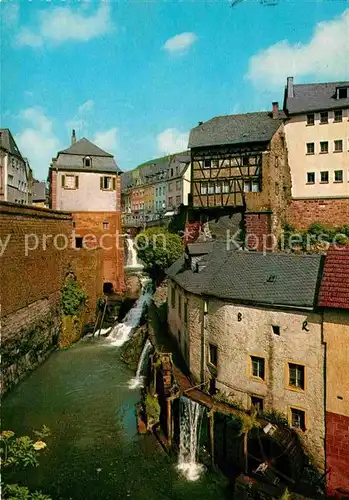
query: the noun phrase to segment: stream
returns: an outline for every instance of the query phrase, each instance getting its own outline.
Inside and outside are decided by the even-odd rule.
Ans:
[[[119,348],[112,345],[103,338],[84,338],[68,350],[55,352],[46,362],[24,380],[5,397],[2,406],[2,429],[11,429],[18,435],[32,435],[32,431],[46,425],[50,428],[52,434],[47,440],[48,448],[40,454],[40,466],[16,474],[10,481],[26,484],[32,490],[38,489],[49,495],[55,500],[94,500],[121,499],[130,498],[136,500],[194,500],[202,498],[216,500],[232,498],[216,474],[207,472],[196,481],[186,481],[152,435],[138,435],[136,429],[135,406],[140,396],[138,390],[130,390],[129,383],[134,374],[119,358]]]

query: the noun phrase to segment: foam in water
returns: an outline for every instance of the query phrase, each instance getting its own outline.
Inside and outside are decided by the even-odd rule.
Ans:
[[[204,469],[204,465],[197,463],[197,458],[200,442],[201,425],[204,409],[204,407],[198,403],[186,397],[180,397],[180,441],[178,463],[177,468],[188,481],[196,481],[200,476]]]
[[[150,304],[152,293],[152,283],[150,279],[143,279],[142,284],[142,290],[141,295],[134,305],[126,315],[122,323],[118,323],[109,329],[110,332],[107,338],[110,345],[117,346],[121,346],[130,339],[134,329],[138,326],[145,308]]]
[[[125,267],[133,269],[139,269],[139,270],[143,269],[143,265],[138,261],[136,248],[135,249],[133,240],[129,237],[126,238],[127,250],[127,258],[126,265]]]
[[[144,370],[146,366],[146,361],[147,363],[148,359],[149,352],[152,347],[152,345],[148,338],[144,345],[138,364],[136,374],[136,376],[132,378],[129,382],[129,387],[132,389],[143,387],[144,379]]]

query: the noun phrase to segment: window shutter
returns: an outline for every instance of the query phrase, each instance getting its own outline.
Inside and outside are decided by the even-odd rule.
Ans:
[[[61,187],[64,188],[65,186],[65,175],[62,175],[61,180]]]
[[[103,187],[103,179],[105,178],[101,177],[100,178],[100,188],[102,191]]]
[[[78,189],[79,187],[79,176],[75,176],[75,188]]]
[[[114,176],[112,180],[113,184],[113,190],[116,190],[116,179]]]

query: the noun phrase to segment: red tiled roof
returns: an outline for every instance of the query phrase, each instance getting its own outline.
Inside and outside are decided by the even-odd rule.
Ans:
[[[349,246],[343,247],[330,247],[326,256],[323,275],[320,289],[319,300],[319,306],[324,307],[340,308],[349,309]]]

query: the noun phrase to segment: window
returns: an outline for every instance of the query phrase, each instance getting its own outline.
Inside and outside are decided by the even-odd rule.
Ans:
[[[308,172],[307,175],[307,183],[310,184],[314,184],[315,182],[315,172]]]
[[[334,173],[334,181],[337,182],[343,182],[343,171],[341,170],[336,170]]]
[[[156,188],[156,196],[158,196],[158,188]]]
[[[313,143],[308,143],[306,144],[307,154],[314,154],[315,150],[314,143],[312,142]]]
[[[328,112],[320,112],[320,124],[327,124],[328,122]]]
[[[172,190],[172,185],[171,181],[168,185],[168,191],[171,192]]]
[[[173,168],[171,168],[171,174],[170,174],[172,178],[173,176]]]
[[[172,206],[173,204],[173,199],[174,198],[170,197],[168,199],[169,206]]]
[[[217,367],[218,355],[218,351],[217,346],[213,344],[209,344],[209,363],[214,366]]]
[[[177,197],[176,195],[176,205],[180,205],[181,201],[181,198],[179,194]]]
[[[216,194],[220,194],[221,192],[221,184],[220,182],[216,182],[215,185],[215,192]]]
[[[109,222],[108,221],[104,221],[103,224],[103,229],[106,230],[109,228]]]
[[[204,162],[204,168],[210,168],[211,166],[211,160],[209,159],[205,159]]]
[[[214,194],[214,191],[215,187],[213,182],[209,182],[208,185],[208,194]]]
[[[314,113],[309,113],[311,114],[307,114],[307,125],[314,125],[315,121],[315,117]]]
[[[343,141],[341,140],[335,140],[334,143],[334,152],[342,152],[343,150]]]
[[[91,167],[92,163],[92,161],[90,157],[85,157],[84,160],[84,166],[87,167]]]
[[[305,412],[299,409],[294,408],[290,408],[291,419],[290,423],[292,427],[299,428],[304,431],[305,431]]]
[[[81,237],[76,237],[75,240],[75,248],[83,248],[83,238]]]
[[[182,302],[182,298],[180,293],[178,293],[178,311],[179,317],[181,317],[182,307],[181,309]]]
[[[244,157],[243,156],[242,161],[243,166],[248,166],[249,164],[249,159],[248,157]]]
[[[224,181],[223,183],[222,190],[224,194],[229,193],[229,181]]]
[[[323,183],[328,183],[329,181],[329,175],[328,171],[324,171],[320,172],[320,182]]]
[[[178,330],[178,343],[181,344],[181,332],[182,331]]]
[[[305,369],[303,365],[293,364],[295,363],[289,363],[289,386],[295,388],[299,389],[304,390],[305,384]]]
[[[219,160],[217,159],[213,160],[212,159],[212,164],[213,168],[219,168]]]
[[[258,397],[254,396],[251,396],[251,407],[254,407],[258,412],[263,411],[264,403],[264,402],[263,398]]]
[[[79,180],[78,176],[69,174],[67,175],[62,175],[62,187],[65,189],[78,189],[78,184],[79,186],[78,180]]]
[[[342,122],[343,116],[342,110],[335,110],[334,113],[334,121],[337,122]]]
[[[115,178],[113,178],[108,176],[104,176],[100,178],[100,189],[103,190],[115,190]]]
[[[185,300],[184,305],[184,323],[186,326],[188,319],[188,304]]]
[[[244,181],[244,192],[260,192],[260,187],[259,182],[258,180],[254,180],[252,181]]]
[[[175,288],[173,287],[171,287],[171,304],[172,308],[175,308]]]
[[[344,98],[345,100],[348,96],[348,88],[346,87],[339,88],[341,87],[337,88],[337,98],[340,99]]]
[[[176,189],[177,191],[180,190],[181,186],[181,181],[179,180],[177,181],[176,182]]]
[[[202,195],[206,195],[207,193],[207,183],[201,183],[200,186],[200,192]]]
[[[320,151],[322,154],[327,153],[328,153],[328,141],[323,141],[321,142],[320,143]]]
[[[272,325],[272,330],[275,335],[280,335],[280,326],[274,325]]]
[[[260,379],[265,380],[265,362],[264,358],[257,357],[255,356],[251,356],[251,370],[252,376]]]

